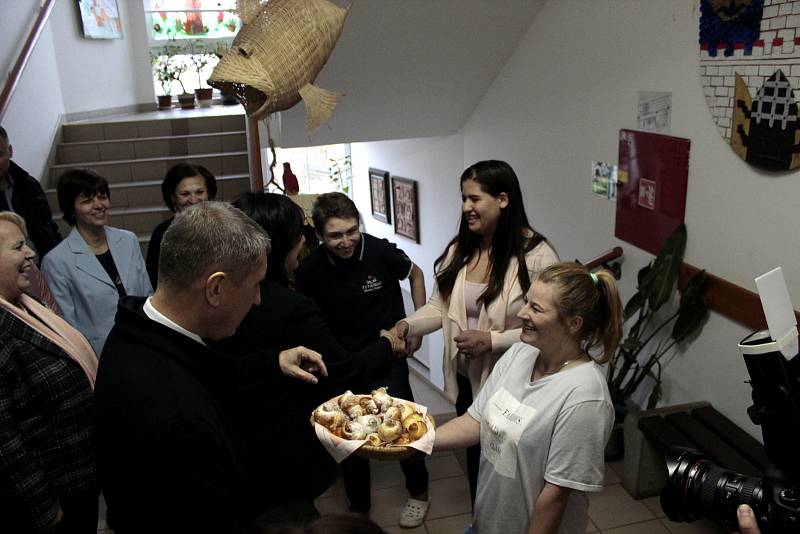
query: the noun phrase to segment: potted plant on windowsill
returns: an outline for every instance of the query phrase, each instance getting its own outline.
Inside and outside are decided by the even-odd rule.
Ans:
[[[213,90],[211,87],[203,87],[202,71],[210,62],[214,56],[208,52],[203,43],[196,41],[189,41],[189,48],[190,58],[197,76],[198,82],[198,86],[195,90],[195,96],[200,107],[210,107],[212,104]]]
[[[661,398],[662,388],[662,373],[674,354],[675,346],[701,330],[709,313],[703,298],[707,282],[705,271],[701,271],[691,278],[682,292],[675,308],[668,310],[662,308],[672,300],[687,241],[686,225],[681,224],[672,233],[654,260],[637,273],[637,291],[625,305],[624,318],[627,334],[608,364],[607,381],[616,416],[615,428],[606,450],[606,460],[621,459],[624,450],[622,440],[622,423],[629,410],[634,407],[631,398],[643,385],[650,388],[646,408],[653,409]]]
[[[178,97],[178,99],[181,109],[191,109],[195,108],[195,97],[194,93],[189,93],[186,89],[180,77],[188,70],[189,66],[187,62],[183,60],[178,60],[177,58],[173,58],[174,62],[174,67],[176,74],[176,81],[180,84],[182,92]]]
[[[154,76],[161,86],[162,91],[162,95],[158,95],[158,110],[172,109],[172,82],[176,79],[171,56],[165,51],[159,54],[155,53],[151,53],[151,62],[153,69]]]

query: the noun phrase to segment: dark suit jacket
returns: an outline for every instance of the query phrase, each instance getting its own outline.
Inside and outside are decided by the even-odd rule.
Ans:
[[[82,368],[56,345],[7,311],[0,309],[0,530],[11,532],[40,530],[54,519],[58,508],[58,497],[96,489],[97,483],[91,437],[91,430],[94,408],[91,386]]]
[[[261,457],[261,480],[279,478],[285,481],[271,498],[279,501],[294,497],[312,499],[326,490],[332,481],[335,464],[319,443],[309,421],[311,411],[344,387],[361,394],[369,382],[388,375],[396,358],[392,353],[389,341],[380,337],[360,352],[348,352],[338,343],[326,324],[319,308],[311,299],[274,281],[265,280],[261,285],[261,305],[253,308],[245,318],[234,336],[220,342],[220,348],[229,354],[246,354],[269,346],[284,350],[301,345],[320,353],[330,376],[314,385],[283,377],[270,388],[257,387],[243,391],[241,414],[251,431],[249,439],[260,450],[270,452]],[[276,436],[290,436],[290,439],[276,439]]]
[[[11,160],[8,172],[14,183],[14,190],[11,198],[14,211],[24,218],[29,236],[35,247],[40,261],[46,254],[60,242],[61,238],[57,225],[53,220],[46,196],[39,182]]]
[[[252,522],[268,504],[259,492],[252,475],[255,471],[252,453],[237,426],[236,402],[238,389],[280,373],[275,352],[253,358],[231,358],[148,318],[141,309],[145,298],[127,297],[121,299],[114,326],[105,345],[99,367],[95,393],[97,412],[95,431],[98,472],[115,531],[119,534],[148,532],[241,533],[253,531]]]

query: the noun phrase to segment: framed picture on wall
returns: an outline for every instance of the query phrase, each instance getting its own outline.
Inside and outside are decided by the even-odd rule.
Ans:
[[[370,192],[372,217],[380,221],[389,224],[391,223],[390,196],[389,172],[377,169],[369,168]]]
[[[122,39],[122,34],[121,25],[117,0],[78,0],[78,4],[85,38],[94,39]]]
[[[394,217],[394,230],[396,234],[406,237],[418,243],[420,242],[419,221],[418,205],[417,182],[409,179],[394,177],[392,179],[392,190]]]

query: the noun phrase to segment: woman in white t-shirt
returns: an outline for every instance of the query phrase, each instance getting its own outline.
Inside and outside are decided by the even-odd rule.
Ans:
[[[590,273],[577,263],[559,263],[544,269],[531,285],[519,317],[522,321],[521,343],[515,344],[501,357],[467,413],[442,426],[436,433],[435,450],[449,450],[481,443],[481,454],[477,492],[472,525],[478,534],[555,533],[585,533],[588,521],[588,492],[601,490],[604,473],[604,450],[614,419],[614,413],[601,365],[613,354],[621,337],[622,307],[613,276],[607,272]]]
[[[397,337],[414,339],[441,329],[444,336],[444,352],[442,360],[445,397],[454,403],[457,415],[465,414],[499,357],[520,339],[521,322],[517,316],[532,279],[544,268],[559,261],[557,254],[545,237],[534,230],[527,217],[518,177],[509,164],[498,160],[487,160],[475,163],[466,169],[460,177],[462,205],[458,234],[452,239],[435,263],[435,286],[430,300],[411,315],[398,322],[394,330]],[[471,498],[475,502],[480,456],[480,447],[467,447],[466,456]]]

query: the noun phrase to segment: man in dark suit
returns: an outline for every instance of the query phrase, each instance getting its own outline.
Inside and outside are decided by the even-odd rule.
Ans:
[[[35,247],[38,257],[37,264],[62,239],[53,218],[44,192],[39,182],[11,160],[13,156],[13,149],[6,130],[0,125],[0,211],[6,210],[18,213],[25,221],[29,237]]]
[[[205,202],[178,214],[162,240],[157,290],[151,298],[129,297],[121,299],[113,328],[104,347],[95,390],[97,413],[95,432],[98,473],[116,534],[147,532],[254,533],[256,520],[269,506],[255,479],[254,455],[261,452],[252,450],[237,423],[242,388],[281,379],[281,374],[314,383],[318,381],[309,371],[327,372],[319,354],[302,347],[233,357],[217,351],[206,344],[232,335],[251,306],[260,305],[260,283],[265,275],[269,239],[263,230],[239,210],[221,202]]]

